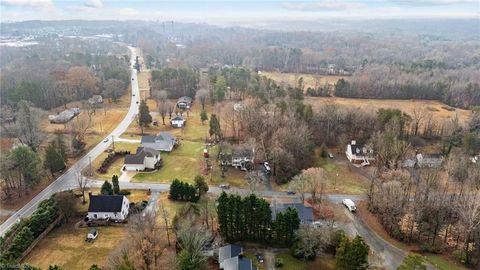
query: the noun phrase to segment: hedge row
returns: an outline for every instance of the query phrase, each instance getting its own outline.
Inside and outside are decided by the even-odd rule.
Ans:
[[[98,173],[102,174],[106,173],[109,167],[117,158],[122,157],[126,155],[130,154],[130,151],[115,151],[117,152],[110,153],[104,160],[101,165],[97,170]]]

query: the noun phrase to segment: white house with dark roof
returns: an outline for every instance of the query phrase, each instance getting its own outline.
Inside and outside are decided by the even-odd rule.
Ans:
[[[178,128],[182,128],[186,123],[186,121],[184,117],[180,115],[175,115],[170,121],[172,127]]]
[[[161,161],[160,152],[154,149],[146,147],[138,147],[136,153],[131,155],[125,155],[124,168],[125,171],[143,171],[146,169],[156,169]]]
[[[373,154],[373,149],[369,148],[366,147],[360,144],[357,144],[355,140],[352,140],[350,144],[347,145],[347,148],[345,153],[348,160],[352,163],[360,164],[365,165],[369,165],[370,161],[374,161]]]
[[[172,133],[165,132],[161,132],[156,136],[142,136],[141,143],[142,147],[149,148],[159,151],[167,152],[171,152],[177,143],[176,137],[171,134]]]
[[[244,145],[242,146],[238,146],[232,149],[228,147],[220,153],[220,161],[222,165],[229,165],[241,170],[248,170],[253,169],[254,165],[255,153],[255,149],[248,146]]]
[[[126,219],[128,215],[129,211],[129,202],[126,196],[120,195],[93,195],[89,192],[89,205],[87,217],[91,220],[108,219],[122,221]]]

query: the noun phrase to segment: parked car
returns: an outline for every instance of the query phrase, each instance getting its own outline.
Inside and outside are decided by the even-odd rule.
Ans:
[[[297,193],[294,191],[287,191],[287,195],[294,195]]]
[[[102,141],[105,143],[109,141],[109,138],[106,138]]]
[[[354,212],[356,211],[356,207],[354,203],[351,199],[343,199],[342,202],[343,206],[344,204],[350,212]]]
[[[332,159],[334,158],[333,154],[330,152],[329,151],[328,156],[331,160]]]
[[[222,184],[218,186],[222,189],[230,189],[230,185],[228,184]]]
[[[97,238],[98,234],[97,230],[95,229],[91,229],[93,230],[90,230],[85,241],[89,242],[93,241]]]
[[[264,261],[264,256],[260,254],[258,254],[257,252],[256,257],[259,262],[259,263],[263,263]]]

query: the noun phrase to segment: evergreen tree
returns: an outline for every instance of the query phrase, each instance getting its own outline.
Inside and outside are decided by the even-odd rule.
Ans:
[[[209,132],[210,136],[214,136],[216,141],[222,137],[222,131],[221,133],[220,123],[216,115],[217,114],[212,114],[210,119],[209,126],[210,124]]]
[[[200,175],[197,175],[194,180],[195,182],[195,186],[197,193],[198,191],[198,196],[201,197],[206,193],[208,192],[209,188],[207,183],[206,182],[204,177]]]
[[[66,166],[64,159],[64,158],[61,153],[57,150],[55,142],[51,142],[47,147],[45,153],[44,163],[44,167],[53,175],[54,173],[59,171],[65,168]]]
[[[112,177],[113,193],[114,194],[118,194],[120,191],[118,176],[117,175],[113,175]]]
[[[147,105],[145,100],[142,100],[140,104],[139,111],[139,126],[140,124],[142,135],[143,133],[144,127],[148,127],[152,122],[152,117],[149,112],[149,109]]]
[[[208,120],[208,116],[206,112],[203,110],[202,111],[200,115],[200,118],[203,126],[204,122]]]
[[[63,135],[62,134],[58,134],[55,140],[55,145],[58,152],[62,158],[62,159],[66,164],[68,157],[67,152],[67,148],[65,144]]]
[[[102,186],[101,189],[101,194],[104,195],[113,195],[113,191],[112,184],[106,180]]]
[[[369,247],[360,236],[357,235],[352,241],[346,237],[341,240],[336,252],[336,268],[340,270],[362,270],[368,268],[368,259]]]
[[[215,83],[214,87],[214,91],[213,96],[214,94],[214,99],[216,102],[220,102],[224,100],[226,93],[227,88],[225,78],[222,76],[218,76]]]

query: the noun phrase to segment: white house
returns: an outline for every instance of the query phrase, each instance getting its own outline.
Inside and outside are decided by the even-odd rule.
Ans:
[[[161,157],[160,156],[160,152],[154,149],[145,147],[138,147],[136,153],[132,155],[126,155],[124,163],[124,170],[129,171],[143,171],[147,169],[157,169],[160,164]]]
[[[362,166],[369,165],[371,160],[372,161],[375,159],[372,157],[373,153],[373,149],[369,148],[367,148],[359,144],[356,144],[356,140],[352,140],[350,144],[347,145],[347,148],[345,153],[348,160],[352,163],[358,164],[362,164]]]
[[[181,128],[186,124],[186,120],[180,115],[176,115],[176,116],[172,118],[170,122],[172,127]]]
[[[128,215],[129,211],[129,201],[125,196],[121,195],[93,195],[89,192],[89,198],[90,200],[87,217],[91,220],[109,219],[113,220],[122,221],[126,219]]]
[[[222,165],[229,165],[244,171],[247,170],[253,169],[254,165],[255,152],[254,149],[247,146],[240,146],[234,149],[227,149],[223,150],[220,154],[220,161]]]
[[[175,146],[177,142],[175,136],[167,132],[161,132],[156,136],[142,136],[141,143],[142,146],[146,148],[150,148],[158,151],[171,152]]]

